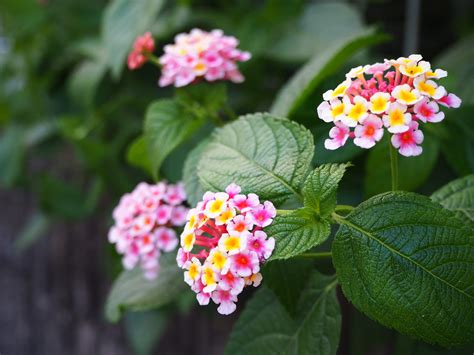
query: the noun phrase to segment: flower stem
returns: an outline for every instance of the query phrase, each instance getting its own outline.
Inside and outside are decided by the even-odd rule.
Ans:
[[[158,67],[161,68],[162,66],[160,62],[158,57],[154,56],[152,53],[146,52],[142,52],[144,56],[148,59],[148,61],[152,63]]]
[[[325,259],[333,257],[331,252],[317,252],[319,253],[313,252],[315,253],[303,253],[296,256],[299,258],[306,258],[321,259]]]
[[[394,191],[398,190],[398,153],[389,140],[388,142],[389,146],[390,153],[391,169],[391,173],[392,191]]]
[[[335,207],[335,211],[338,212],[342,212],[351,213],[354,208],[353,206],[347,205],[338,205]]]

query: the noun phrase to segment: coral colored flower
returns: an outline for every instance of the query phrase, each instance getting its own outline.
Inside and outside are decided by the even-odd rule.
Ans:
[[[256,194],[241,195],[241,187],[231,183],[223,192],[206,192],[202,200],[187,214],[187,224],[181,236],[181,247],[176,258],[178,266],[185,270],[185,280],[195,293],[199,304],[203,305],[208,304],[210,299],[219,306],[217,310],[222,314],[231,314],[236,308],[237,297],[243,290],[246,285],[259,286],[263,276],[259,273],[261,264],[270,258],[275,246],[275,239],[267,237],[262,228],[271,224],[276,214],[276,210],[271,202],[267,201],[261,204]]]
[[[123,264],[126,269],[131,269],[140,264],[146,278],[152,279],[157,276],[159,269],[159,259],[161,252],[169,252],[175,249],[178,243],[178,239],[175,231],[172,227],[182,227],[187,219],[180,216],[187,216],[188,210],[183,204],[186,198],[185,192],[182,184],[172,185],[161,182],[155,185],[141,183],[130,193],[124,195],[113,212],[113,216],[115,223],[109,230],[109,241],[115,245],[118,253],[123,254]],[[181,264],[184,265],[190,258],[183,252],[179,254]],[[180,197],[173,200],[173,205],[168,204],[166,197],[169,193]]]
[[[354,142],[357,146],[367,149],[372,147],[382,138],[383,134],[383,124],[381,119],[375,115],[371,115],[365,119],[362,124],[357,126],[354,131],[355,135]]]
[[[436,81],[447,76],[447,72],[441,69],[432,69],[430,63],[422,60],[422,56],[418,54],[413,54],[408,57],[401,57],[370,65],[359,66],[350,70],[346,75],[346,80],[334,89],[326,91],[323,95],[324,101],[318,105],[317,112],[319,118],[326,122],[333,123],[334,127],[329,132],[329,139],[325,139],[325,148],[331,150],[337,149],[343,146],[349,138],[353,138],[355,144],[363,148],[371,148],[378,142],[383,135],[384,130],[380,122],[392,135],[391,140],[402,155],[411,156],[420,154],[422,149],[419,145],[423,140],[420,124],[441,122],[444,118],[444,113],[439,111],[439,105],[451,108],[458,108],[461,104],[461,99],[454,94],[446,92],[445,88]]]
[[[214,30],[210,32],[203,31],[199,29],[194,29],[189,33],[178,34],[175,38],[175,43],[164,47],[164,53],[159,59],[162,69],[162,74],[159,80],[159,86],[165,86],[172,85],[179,87],[189,85],[195,81],[203,79],[210,82],[220,80],[227,80],[238,83],[242,82],[244,78],[237,67],[237,62],[243,62],[248,61],[251,57],[250,53],[237,49],[238,41],[235,37],[225,36],[221,30]]]
[[[424,136],[421,130],[418,129],[418,122],[412,121],[410,124],[409,129],[405,132],[393,135],[391,141],[394,147],[398,149],[400,154],[408,157],[411,156],[416,156],[422,154],[422,147],[418,146],[423,142]]]
[[[143,35],[137,37],[133,45],[133,49],[130,53],[128,57],[128,66],[130,70],[134,70],[139,68],[145,64],[148,60],[145,54],[151,54],[154,50],[155,44],[150,32],[147,32]]]

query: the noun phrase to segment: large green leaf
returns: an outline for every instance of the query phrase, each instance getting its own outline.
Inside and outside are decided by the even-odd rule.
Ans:
[[[319,217],[315,212],[307,208],[303,208],[294,211],[286,215],[277,215],[272,224],[264,229],[269,237],[275,238],[275,249],[270,260],[281,259],[287,259],[303,252],[324,242],[330,234],[330,225],[328,221]]]
[[[286,309],[291,316],[296,315],[299,298],[302,293],[310,275],[314,268],[314,261],[308,258],[296,258],[289,260],[276,260],[265,264],[262,272],[265,285],[270,288],[277,297],[279,301]]]
[[[471,342],[474,338],[474,231],[462,223],[453,213],[426,197],[412,193],[394,192],[376,196],[364,202],[345,218],[334,217],[341,225],[333,244],[333,260],[342,289],[347,298],[361,311],[386,326],[433,343],[450,346]]]
[[[339,306],[335,291],[336,282],[335,278],[314,272],[309,279],[297,306],[298,311],[296,317],[291,317],[279,302],[277,297],[267,288],[262,287],[249,302],[234,327],[225,351],[226,355],[241,354],[251,355],[272,354],[304,355],[309,354],[335,354],[338,346],[341,319]]]
[[[126,57],[132,46],[134,39],[139,35],[150,29],[164,3],[163,0],[114,0],[109,3],[104,13],[102,28],[102,39],[105,52],[105,57],[114,77],[118,78],[123,67]]]
[[[138,137],[129,144],[126,154],[126,158],[128,163],[134,166],[142,169],[153,176],[153,171],[152,164],[149,158],[147,146],[144,136],[143,135]]]
[[[174,253],[168,253],[161,256],[160,261],[160,269],[159,276],[155,279],[150,281],[144,278],[142,270],[138,267],[130,271],[123,271],[121,275],[117,278],[109,294],[105,307],[106,316],[110,321],[115,322],[119,320],[121,315],[124,310],[143,310],[155,308],[175,300],[186,287],[186,285],[183,280],[182,270],[177,266]]]
[[[252,192],[258,194],[261,199],[268,199],[277,204],[294,197],[302,201],[301,189],[309,170],[314,148],[312,135],[308,130],[299,124],[264,113],[259,113],[241,117],[240,119],[217,130],[202,156],[198,166],[198,174],[204,188],[221,191],[230,183],[234,182],[242,187],[245,192]]]
[[[155,347],[166,329],[168,318],[168,313],[161,309],[157,310],[153,310],[136,312],[129,312],[124,315],[124,324],[127,337],[135,355],[151,355],[154,347]]]
[[[203,152],[206,148],[209,141],[207,138],[194,148],[188,155],[185,161],[183,172],[183,180],[185,187],[187,198],[188,203],[192,206],[196,206],[199,201],[201,201],[205,191],[201,185],[197,171],[200,158]]]
[[[306,181],[303,190],[305,206],[314,209],[319,216],[327,216],[333,212],[336,206],[336,196],[338,185],[344,174],[348,164],[324,164],[312,171]]]
[[[156,101],[149,105],[146,113],[144,125],[144,134],[148,149],[149,159],[151,162],[154,176],[158,176],[159,169],[164,159],[180,144],[188,138],[206,122],[203,117],[198,117],[190,112],[182,104],[170,99],[163,99]]]
[[[68,89],[71,96],[80,104],[87,106],[92,104],[97,89],[106,71],[106,67],[104,63],[93,60],[86,60],[77,67],[71,75],[68,85]]]
[[[348,38],[344,38],[335,42],[331,45],[315,54],[313,58],[299,70],[279,92],[272,106],[271,111],[274,114],[287,117],[291,115],[296,109],[313,91],[324,79],[333,73],[345,63],[349,57],[362,48],[378,43],[385,39],[386,35],[374,34],[373,28],[362,33],[358,33]]]
[[[422,185],[429,177],[437,161],[439,153],[439,143],[432,136],[426,135],[423,145],[423,153],[415,157],[407,157],[397,154],[399,169],[399,186],[400,190],[413,191]],[[364,182],[366,195],[371,196],[391,190],[391,170],[389,148],[386,138],[377,144],[377,146],[370,150],[366,164],[366,174]]]
[[[353,38],[355,33],[361,33],[364,29],[361,17],[353,5],[340,2],[328,3],[310,3],[304,8],[300,17],[288,25],[288,29],[274,45],[270,46],[268,54],[279,59],[289,61],[304,61],[309,59],[315,53],[319,51],[323,51],[335,42],[349,38]]]
[[[474,222],[474,175],[471,175],[455,180],[446,185],[432,194],[431,199],[440,203],[446,208],[454,212],[461,219],[467,221]]]

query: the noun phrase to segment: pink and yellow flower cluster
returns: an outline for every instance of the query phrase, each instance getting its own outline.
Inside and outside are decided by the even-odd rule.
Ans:
[[[263,228],[271,224],[276,214],[276,210],[271,202],[267,201],[260,203],[258,196],[251,193],[247,195],[241,193],[241,187],[231,183],[224,192],[206,192],[196,207],[190,210],[187,216],[187,223],[181,236],[181,247],[178,251],[177,258],[178,265],[185,270],[184,275],[185,281],[197,295],[199,305],[207,305],[211,299],[218,305],[218,313],[226,315],[232,313],[236,308],[237,296],[241,293],[245,286],[252,285],[256,287],[261,283],[260,265],[271,256],[276,243],[273,238],[268,238]]]
[[[177,247],[178,239],[174,228],[185,225],[188,208],[183,205],[186,196],[182,182],[174,185],[161,182],[154,185],[141,183],[130,193],[124,195],[113,212],[113,216],[115,223],[111,228],[108,235],[109,241],[116,245],[116,250],[123,255],[123,266],[127,269],[131,269],[140,264],[146,278],[151,279],[155,278],[159,271],[159,259],[161,252],[171,252]]]
[[[391,135],[391,143],[403,156],[416,156],[422,153],[421,143],[425,140],[420,124],[441,122],[444,118],[444,113],[440,111],[439,105],[451,108],[458,108],[462,102],[456,95],[447,92],[445,88],[435,81],[447,76],[447,72],[441,69],[432,70],[430,63],[423,60],[421,55],[414,54],[407,58],[401,57],[395,60],[387,60],[383,63],[361,66],[351,69],[346,75],[346,80],[340,84],[333,90],[329,90],[323,94],[324,101],[318,106],[317,111],[319,117],[326,122],[333,122],[335,126],[329,131],[329,138],[325,142],[325,148],[332,150],[336,149],[344,145],[349,138],[353,138],[355,144],[363,148],[371,148],[381,139],[384,133],[384,127]]]
[[[251,56],[249,52],[245,52],[237,49],[239,42],[235,37],[225,36],[221,30],[214,30],[210,32],[203,31],[199,29],[193,29],[189,34],[185,33],[179,34],[175,37],[175,43],[164,47],[165,54],[160,57],[159,61],[162,66],[162,75],[158,82],[161,87],[173,84],[177,87],[185,86],[195,81],[203,78],[208,81],[225,80],[229,80],[237,83],[242,82],[244,78],[238,69],[237,62],[243,62],[249,60]]]

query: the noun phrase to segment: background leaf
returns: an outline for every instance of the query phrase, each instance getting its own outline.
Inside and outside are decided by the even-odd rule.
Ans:
[[[336,41],[322,51],[316,53],[312,59],[299,70],[279,92],[271,108],[271,113],[282,116],[289,117],[295,110],[312,92],[321,82],[325,78],[332,74],[343,65],[349,57],[362,48],[379,43],[387,37],[379,34],[374,34],[374,30],[372,29],[348,38]]]
[[[187,200],[190,206],[196,206],[199,201],[202,200],[205,191],[200,182],[197,170],[198,168],[198,164],[202,154],[205,150],[209,142],[208,138],[197,145],[188,155],[185,162],[183,170],[183,179],[187,196]]]
[[[288,120],[279,118],[265,113],[244,116],[216,131],[201,158],[198,165],[198,172],[203,188],[221,192],[229,184],[233,182],[241,186],[244,192],[252,192],[258,194],[262,200],[268,199],[277,204],[295,197],[302,200],[301,189],[309,170],[314,148],[312,136],[310,132],[302,126]]]
[[[102,39],[105,52],[105,57],[114,77],[118,78],[125,62],[125,58],[131,49],[134,39],[145,32],[150,29],[164,3],[164,0],[136,0],[132,1],[126,0],[112,0],[109,4],[104,13],[102,28]]]
[[[127,312],[124,317],[124,324],[126,333],[132,348],[134,351],[135,355],[150,355],[166,328],[168,318],[168,314],[163,310],[150,310],[152,311],[131,312]]]
[[[312,171],[306,181],[303,189],[304,201],[305,206],[314,209],[318,215],[324,217],[329,215],[334,211],[337,202],[336,198],[337,194],[337,189],[340,181],[344,175],[345,171],[349,164],[324,164]]]
[[[473,317],[474,299],[474,230],[463,225],[455,215],[426,197],[411,193],[393,192],[376,196],[364,202],[345,218],[336,218],[341,225],[332,246],[333,260],[342,289],[347,298],[360,310],[377,321],[400,332],[448,347],[470,342],[474,339]]]
[[[152,164],[149,158],[147,146],[144,136],[140,136],[133,140],[128,147],[126,155],[127,162],[131,165],[135,166],[142,169],[152,176],[153,176],[153,171]]]
[[[338,2],[332,3],[329,2],[325,3],[310,3],[304,9],[300,17],[288,24],[287,29],[276,43],[271,46],[268,54],[275,58],[287,61],[304,61],[309,59],[313,54],[324,50],[335,42],[343,41],[354,36],[354,34],[361,33],[364,29],[363,23],[360,15],[352,4]]]
[[[296,317],[291,317],[279,302],[277,297],[266,287],[262,287],[248,304],[235,325],[224,353],[228,355],[239,354],[255,355],[266,354],[335,354],[338,346],[341,317],[335,289],[336,281],[333,276],[325,276],[314,271],[309,279],[298,304],[298,313]]]
[[[474,222],[474,175],[470,175],[450,182],[446,185],[432,194],[431,197],[434,201],[441,203],[445,208],[454,212],[461,220],[465,220],[467,222]]]
[[[311,210],[307,208],[301,208],[289,214],[283,215],[277,215],[272,224],[265,228],[265,231],[269,237],[275,238],[275,248],[270,260],[281,259],[288,259],[324,242],[330,234],[330,225],[327,220],[322,219]]]
[[[171,99],[163,99],[156,101],[149,105],[145,117],[144,128],[145,140],[147,144],[149,156],[152,166],[154,176],[158,176],[158,171],[163,161],[167,156],[171,152],[179,145],[188,138],[205,123],[204,117],[197,117],[186,109],[186,107]]]
[[[148,280],[143,277],[143,271],[138,267],[130,271],[123,271],[114,283],[107,300],[105,310],[107,319],[113,322],[117,322],[125,309],[135,311],[155,308],[168,303],[176,299],[187,286],[183,281],[182,270],[177,266],[174,253],[168,253],[161,256],[160,261],[160,272],[158,277],[152,281]]]

